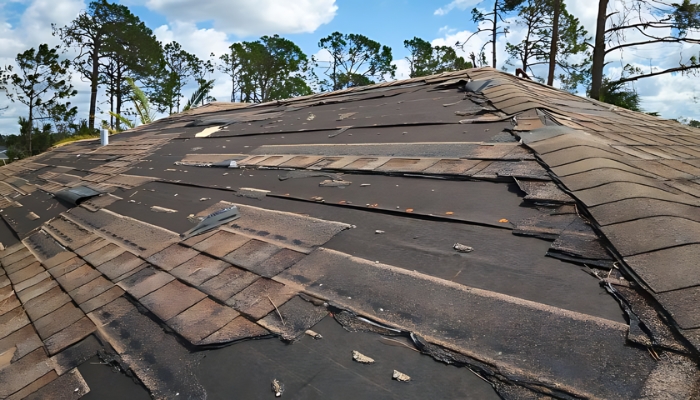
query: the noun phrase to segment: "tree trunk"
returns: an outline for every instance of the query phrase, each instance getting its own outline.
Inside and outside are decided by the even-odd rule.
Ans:
[[[236,77],[232,76],[232,87],[231,98],[231,102],[235,102],[235,78]]]
[[[561,0],[554,0],[552,35],[551,44],[549,58],[549,70],[548,74],[547,85],[553,86],[554,77],[556,64],[556,58],[558,51],[559,29],[559,21],[561,5]]]
[[[122,87],[122,71],[118,61],[116,63],[116,77],[114,85],[115,85],[116,109],[116,114],[121,115],[121,109],[123,100],[122,99],[123,94],[121,89]],[[116,131],[119,131],[121,127],[121,122],[117,117],[116,124]]]
[[[492,43],[492,67],[497,68],[496,42],[497,38],[497,32],[498,10],[498,5],[500,0],[496,0],[494,3],[493,20]]]
[[[603,71],[605,63],[605,49],[606,41],[605,34],[607,18],[607,7],[609,0],[599,0],[598,14],[597,19],[595,43],[593,53],[593,62],[591,72],[591,84],[590,97],[599,101],[603,78]]]
[[[110,94],[109,98],[110,104],[110,111],[114,113],[114,81],[113,77],[110,72]],[[114,118],[110,113],[110,127],[113,128],[115,127],[115,123]]]
[[[338,87],[337,78],[337,66],[335,58],[333,61],[333,90],[335,91],[341,89]]]
[[[95,127],[95,123],[96,105],[98,89],[99,79],[99,50],[101,46],[100,42],[96,39],[91,53],[92,66],[91,81],[91,95],[90,99],[89,116],[88,125],[91,132]]]
[[[29,156],[33,155],[32,154],[32,145],[31,140],[33,128],[33,108],[34,100],[30,99],[29,113],[28,120],[28,144]]]

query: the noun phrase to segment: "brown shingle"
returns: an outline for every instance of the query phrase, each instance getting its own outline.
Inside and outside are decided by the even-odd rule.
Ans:
[[[51,363],[42,347],[28,354],[16,362],[3,369],[0,375],[0,398],[6,398],[50,372],[52,369]]]
[[[124,252],[108,261],[98,266],[96,269],[102,273],[110,279],[113,280],[133,270],[145,262],[129,252]]]
[[[85,261],[96,267],[98,267],[103,264],[109,261],[122,254],[125,250],[118,246],[112,243],[110,243],[105,246],[89,255],[83,257]]]
[[[204,299],[166,322],[172,328],[189,341],[194,344],[198,344],[201,340],[218,330],[230,322],[240,314],[238,312],[229,307],[221,305],[205,297]]]
[[[199,286],[205,281],[221,273],[229,264],[223,261],[212,258],[202,254],[200,254],[170,271],[175,276],[188,283],[195,286]]]
[[[256,240],[250,240],[249,242],[224,257],[225,260],[235,265],[249,270],[253,270],[258,265],[276,253],[281,250],[281,248],[273,244]]]
[[[84,314],[81,310],[73,305],[73,303],[69,302],[56,310],[34,321],[34,325],[41,338],[45,340],[56,333],[82,318]]]
[[[216,257],[222,257],[242,246],[251,239],[245,236],[224,231],[218,231],[213,235],[206,239],[194,245],[193,248],[202,252],[205,252]]]
[[[161,271],[151,267],[147,267],[118,282],[118,286],[119,286],[134,297],[138,299],[162,287],[175,279],[173,276],[166,272]]]
[[[97,270],[86,264],[85,264],[57,278],[56,279],[66,292],[69,292],[91,281],[101,275]]]
[[[270,333],[268,331],[257,324],[247,320],[244,316],[239,316],[225,326],[199,342],[200,345],[227,343],[238,340],[263,336],[264,336]]]
[[[43,343],[40,338],[36,333],[34,327],[30,324],[27,325],[0,339],[0,354],[1,354],[15,346],[15,352],[12,360],[13,362],[23,357],[34,350],[43,346]]]
[[[167,271],[171,270],[181,264],[191,259],[196,256],[198,252],[189,248],[181,246],[177,244],[174,244],[161,251],[145,259],[152,264],[157,266]]]
[[[90,319],[86,316],[53,335],[44,341],[47,351],[52,355],[57,353],[69,346],[81,340],[90,334],[95,331],[96,327]]]
[[[0,316],[0,339],[4,338],[9,335],[30,323],[26,313],[22,308],[18,306]]]
[[[118,298],[124,294],[124,290],[117,286],[113,286],[111,289],[107,290],[99,295],[81,304],[80,303],[80,308],[86,313],[92,312],[96,309],[101,307],[113,301]]]
[[[36,258],[32,255],[29,255],[25,257],[12,263],[7,265],[3,264],[3,266],[7,274],[9,275],[18,271],[25,268],[33,263],[37,262]]]
[[[79,305],[87,301],[109,289],[114,286],[114,284],[102,276],[98,276],[98,277],[87,283],[73,290],[69,294],[78,305]]]
[[[231,298],[226,303],[230,305],[235,309],[247,315],[256,320],[261,318],[273,311],[276,305],[281,305],[296,294],[295,290],[280,283],[264,278],[260,278],[248,287]]]
[[[168,320],[205,298],[207,295],[176,280],[171,282],[159,289],[140,299],[141,303],[152,312],[164,321]]]
[[[35,321],[40,318],[59,308],[71,300],[69,296],[59,287],[57,286],[25,303],[24,307],[27,313],[33,321]]]
[[[103,248],[109,244],[109,242],[101,238],[94,239],[95,240],[76,249],[75,248],[75,253],[79,255],[84,258],[88,255],[99,250]]]
[[[206,281],[199,286],[199,289],[206,293],[223,302],[229,299],[234,295],[250,285],[260,277],[257,275],[233,266],[230,266],[218,275]]]
[[[84,261],[78,257],[74,257],[49,269],[49,273],[55,278],[61,277],[62,276],[84,265],[86,265]]]
[[[17,295],[23,303],[25,303],[37,296],[42,294],[54,287],[58,285],[54,279],[47,277],[39,282],[17,293]]]

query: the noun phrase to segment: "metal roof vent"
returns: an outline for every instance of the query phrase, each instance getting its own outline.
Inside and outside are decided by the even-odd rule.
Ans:
[[[181,239],[185,240],[191,237],[208,231],[221,225],[232,221],[240,217],[240,212],[236,206],[233,206],[219,210],[208,215],[195,227],[180,235]]]
[[[56,198],[74,206],[79,205],[83,201],[96,196],[100,195],[100,192],[94,190],[85,186],[78,186],[71,188],[65,189],[58,192],[54,195]]]

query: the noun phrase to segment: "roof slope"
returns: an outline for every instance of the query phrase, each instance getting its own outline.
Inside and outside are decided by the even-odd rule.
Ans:
[[[97,142],[74,143],[0,168],[0,239],[7,247],[0,255],[0,396],[45,396],[62,386],[79,388],[76,398],[90,390],[77,367],[104,348],[158,399],[182,395],[198,399],[219,393],[196,355],[205,351],[222,358],[219,346],[272,335],[319,349],[304,332],[331,316],[346,328],[406,337],[414,348],[440,361],[469,367],[506,399],[527,397],[654,398],[664,393],[680,399],[697,395],[700,324],[694,299],[700,287],[695,259],[700,247],[700,137],[697,130],[643,114],[628,112],[484,67],[258,105],[210,105],[111,137],[114,143],[100,148]],[[299,359],[278,370],[292,395],[307,397],[308,383],[321,392],[333,389]],[[422,398],[438,389],[418,376],[409,388],[373,386],[380,393],[400,398]],[[357,379],[368,371],[354,363],[330,381]],[[392,367],[414,376],[427,373],[412,364]],[[376,366],[385,369],[397,359],[386,358]]]

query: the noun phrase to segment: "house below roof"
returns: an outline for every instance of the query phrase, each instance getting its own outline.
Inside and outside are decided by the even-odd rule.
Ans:
[[[484,67],[255,105],[212,104],[117,135],[107,147],[92,141],[74,143],[0,168],[0,239],[5,247],[0,257],[0,397],[100,396],[174,398],[238,397],[357,398],[697,398],[700,327],[695,299],[700,286],[695,258],[700,241],[700,135],[696,129],[583,98]],[[104,363],[135,378],[138,384],[97,377],[95,355]]]

